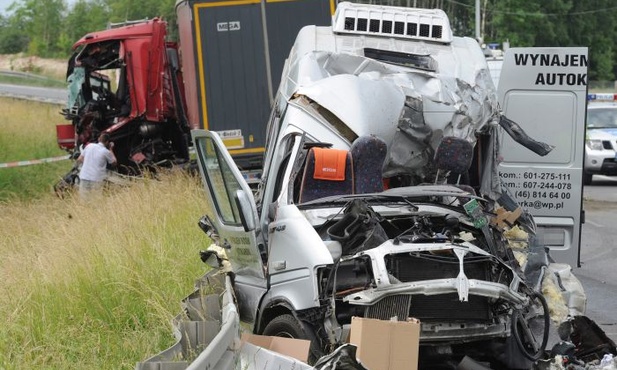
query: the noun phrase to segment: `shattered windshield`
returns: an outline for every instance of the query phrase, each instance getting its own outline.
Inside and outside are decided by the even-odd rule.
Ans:
[[[82,67],[75,67],[72,74],[67,78],[68,86],[68,100],[67,107],[70,111],[75,109],[74,115],[76,114],[78,109],[84,106],[86,102],[86,100],[82,92],[82,87],[85,81],[85,69]]]
[[[77,66],[74,69],[71,75],[67,78],[68,88],[68,98],[67,107],[70,114],[78,114],[79,110],[85,106],[88,101],[92,100],[96,101],[100,95],[105,95],[107,91],[111,91],[111,84],[108,76],[95,72],[90,72],[87,79],[86,76],[86,68]]]
[[[77,65],[81,65],[93,70],[99,70],[119,68],[122,64],[121,53],[121,46],[120,41],[116,40],[86,45],[82,50],[81,50],[76,58]]]

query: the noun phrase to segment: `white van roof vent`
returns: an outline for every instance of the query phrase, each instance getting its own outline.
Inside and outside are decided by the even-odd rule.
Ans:
[[[358,4],[347,2],[340,2],[333,19],[333,31],[339,33],[373,35],[399,38],[416,39],[445,43],[450,43],[452,39],[452,33],[447,15],[441,9],[426,9]]]

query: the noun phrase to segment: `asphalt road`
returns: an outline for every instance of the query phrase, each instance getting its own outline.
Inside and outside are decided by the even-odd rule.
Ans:
[[[63,89],[44,87],[27,86],[7,84],[0,84],[0,96],[19,98],[50,103],[62,104],[66,104],[67,98],[67,90]]]
[[[586,222],[582,227],[581,250],[581,268],[574,268],[574,273],[579,279],[583,285],[587,296],[587,308],[586,315],[598,323],[605,332],[612,340],[617,342],[617,177],[608,177],[595,175],[592,184],[584,187],[584,207],[586,215]]]

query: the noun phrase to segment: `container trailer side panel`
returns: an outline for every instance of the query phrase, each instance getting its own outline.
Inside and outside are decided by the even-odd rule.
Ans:
[[[181,0],[176,3],[180,41],[180,49],[185,85],[188,117],[192,128],[203,128],[218,132],[235,159],[244,158],[248,160],[241,167],[259,167],[265,143],[266,126],[270,112],[271,101],[279,83],[285,60],[299,30],[307,24],[329,25],[336,5],[336,0]]]
[[[275,92],[280,83],[280,79],[286,57],[287,57],[291,48],[300,29],[306,25],[328,26],[333,22],[331,18],[335,10],[335,0],[319,0],[271,1],[267,1],[266,10],[266,20],[268,32],[269,49],[272,77],[272,82]]]
[[[198,75],[200,86],[200,109],[204,128],[219,132],[228,149],[234,150],[236,154],[241,154],[262,151],[265,133],[263,128],[270,110],[261,17],[260,3],[238,2],[196,3],[194,13],[198,65],[200,69]]]

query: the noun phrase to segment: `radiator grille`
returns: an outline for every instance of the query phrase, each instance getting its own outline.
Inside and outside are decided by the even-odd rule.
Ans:
[[[384,257],[389,273],[402,282],[411,282],[423,280],[452,278],[456,278],[459,273],[459,262],[457,256],[444,256],[424,254],[420,255],[398,254]],[[464,270],[465,274],[469,279],[490,280],[490,259],[474,257],[467,255],[464,261]]]
[[[612,141],[607,140],[603,140],[605,141],[602,141],[603,148],[609,150],[613,150],[613,146],[611,142]]]
[[[469,295],[468,302],[460,302],[457,292],[437,295],[413,295],[408,316],[414,317],[426,322],[437,321],[487,321],[491,318],[488,298]],[[455,255],[434,255],[429,253],[417,254],[419,255],[399,254],[386,256],[385,260],[389,273],[402,282],[415,282],[424,280],[456,278],[459,273],[459,261]],[[490,281],[491,262],[489,258],[467,255],[464,261],[464,267],[465,275],[470,279]]]
[[[490,319],[490,314],[488,298],[470,295],[468,302],[460,302],[457,293],[452,294],[432,295],[433,296],[417,295],[413,296],[408,316],[417,318],[424,322],[439,321],[470,321],[485,322]]]
[[[397,321],[404,321],[407,319],[410,308],[411,300],[411,295],[399,295],[395,296],[388,296],[376,303],[375,305],[367,307],[364,317],[383,320],[389,320],[393,317],[397,317]]]

